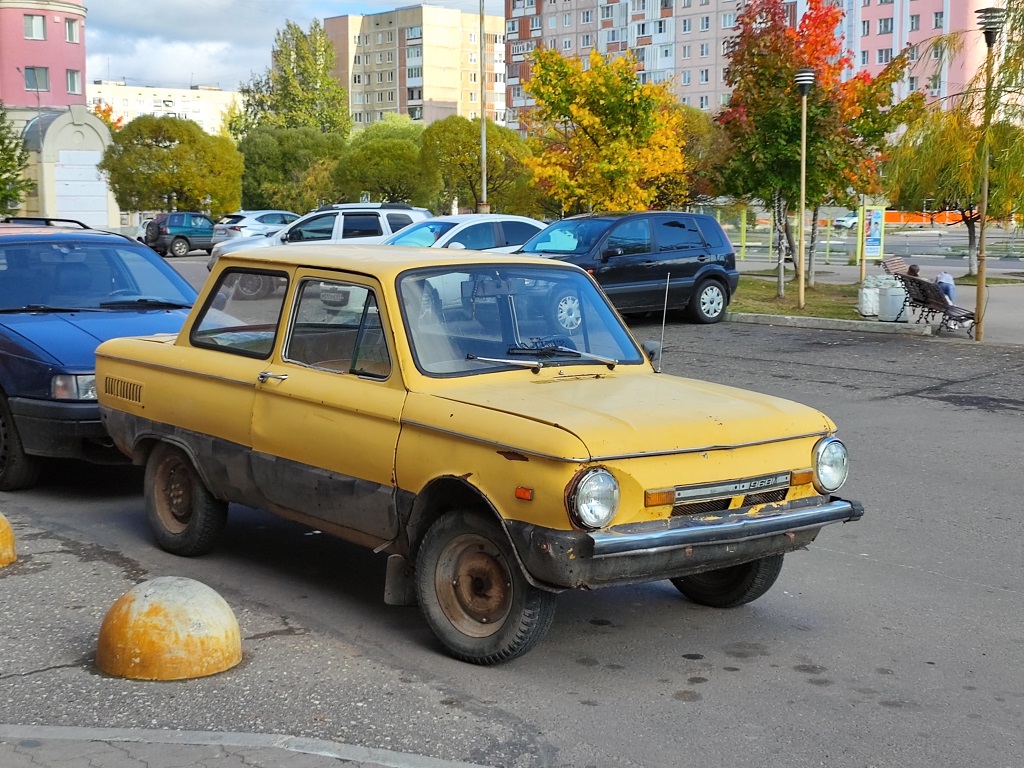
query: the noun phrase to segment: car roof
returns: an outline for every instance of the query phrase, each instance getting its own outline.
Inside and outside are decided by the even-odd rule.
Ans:
[[[546,258],[513,254],[459,251],[454,254],[449,250],[398,246],[325,244],[320,246],[309,245],[299,248],[281,245],[243,250],[224,254],[217,260],[217,267],[236,266],[270,267],[275,264],[292,267],[305,267],[354,272],[375,276],[386,282],[408,269],[449,265],[464,267],[468,264],[528,264],[544,266],[557,266],[573,269],[577,268],[562,262]]]
[[[630,216],[658,214],[683,214],[694,216],[707,217],[707,214],[694,213],[685,211],[661,210],[646,210],[642,211],[595,212],[579,214],[569,217],[563,220],[579,220],[583,219],[602,220],[613,220]]]
[[[491,213],[487,214],[479,213],[468,213],[466,214],[456,214],[439,216],[433,217],[417,224],[423,224],[429,222],[451,222],[458,223],[478,221],[509,221],[507,220],[530,222],[535,222],[536,220],[526,217],[508,214],[499,214]]]
[[[135,240],[123,235],[103,230],[91,229],[83,229],[75,227],[62,227],[0,223],[0,246],[7,244],[47,241],[73,241],[87,239],[122,241],[138,244]]]

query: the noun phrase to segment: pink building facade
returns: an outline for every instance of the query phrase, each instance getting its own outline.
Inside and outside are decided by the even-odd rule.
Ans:
[[[86,10],[80,0],[0,0],[0,100],[9,108],[21,108],[41,111],[56,109],[63,110],[73,105],[85,105],[85,22]]]

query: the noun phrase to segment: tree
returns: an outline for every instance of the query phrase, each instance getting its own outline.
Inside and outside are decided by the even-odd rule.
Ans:
[[[560,202],[567,212],[599,209],[632,210],[648,208],[657,196],[661,184],[672,178],[675,183],[690,164],[683,151],[680,123],[681,115],[666,85],[640,83],[636,75],[637,61],[630,55],[606,60],[596,49],[589,56],[587,69],[579,58],[564,59],[557,51],[540,48],[535,51],[531,78],[526,87],[537,104],[525,117],[534,153],[523,160],[540,186]]]
[[[480,153],[480,122],[459,116],[450,116],[428,126],[423,133],[423,164],[425,172],[441,180],[437,208],[447,210],[456,199],[463,205],[472,205],[475,209],[482,200],[482,187]],[[509,206],[522,199],[521,184],[525,175],[525,164],[530,151],[517,132],[488,121],[486,125],[487,149],[487,201],[494,212],[520,212]]]
[[[28,193],[34,188],[34,183],[24,178],[24,173],[28,166],[28,154],[22,138],[8,119],[5,104],[0,100],[0,214],[12,208],[19,207]]]
[[[108,128],[112,133],[119,130],[123,127],[124,121],[123,116],[117,118],[113,118],[113,105],[108,103],[98,103],[93,106],[92,113],[99,118]]]
[[[114,133],[112,142],[98,167],[107,173],[111,188],[120,207],[126,210],[160,210],[172,205],[180,209],[202,210],[208,206],[214,216],[237,209],[240,201],[243,159],[229,138],[209,136],[193,121],[178,118],[143,115],[127,123],[123,129]]]
[[[245,170],[242,180],[242,203],[247,208],[281,208],[300,212],[314,208],[325,201],[333,201],[339,196],[339,189],[334,178],[336,168],[347,151],[345,137],[340,134],[322,133],[313,127],[281,128],[259,127],[247,134],[237,145],[245,161]]]
[[[334,48],[318,19],[313,19],[308,33],[292,21],[286,21],[285,29],[277,31],[272,52],[272,66],[240,87],[245,106],[243,114],[230,116],[229,131],[239,138],[258,126],[281,128],[312,127],[324,133],[348,134],[351,124],[346,89],[331,75],[336,60]]]

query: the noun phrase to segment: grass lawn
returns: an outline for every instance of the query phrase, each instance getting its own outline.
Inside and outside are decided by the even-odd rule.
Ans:
[[[813,288],[805,287],[805,306],[800,310],[797,305],[797,286],[793,275],[787,275],[784,298],[777,298],[777,280],[773,277],[761,277],[744,274],[740,276],[739,286],[728,307],[729,311],[744,313],[818,317],[850,320],[863,319],[856,311],[859,287],[855,284],[831,284],[819,283]]]

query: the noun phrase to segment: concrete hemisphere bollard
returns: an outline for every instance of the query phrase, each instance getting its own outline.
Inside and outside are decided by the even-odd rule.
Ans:
[[[141,680],[177,680],[212,675],[234,667],[242,658],[240,632],[237,621],[230,607],[216,591],[197,581],[181,577],[160,577],[135,586],[119,598],[109,610],[100,628],[96,657],[97,668],[110,675]]]
[[[16,561],[17,557],[13,531],[8,521],[2,513],[0,513],[0,567],[4,567]]]

